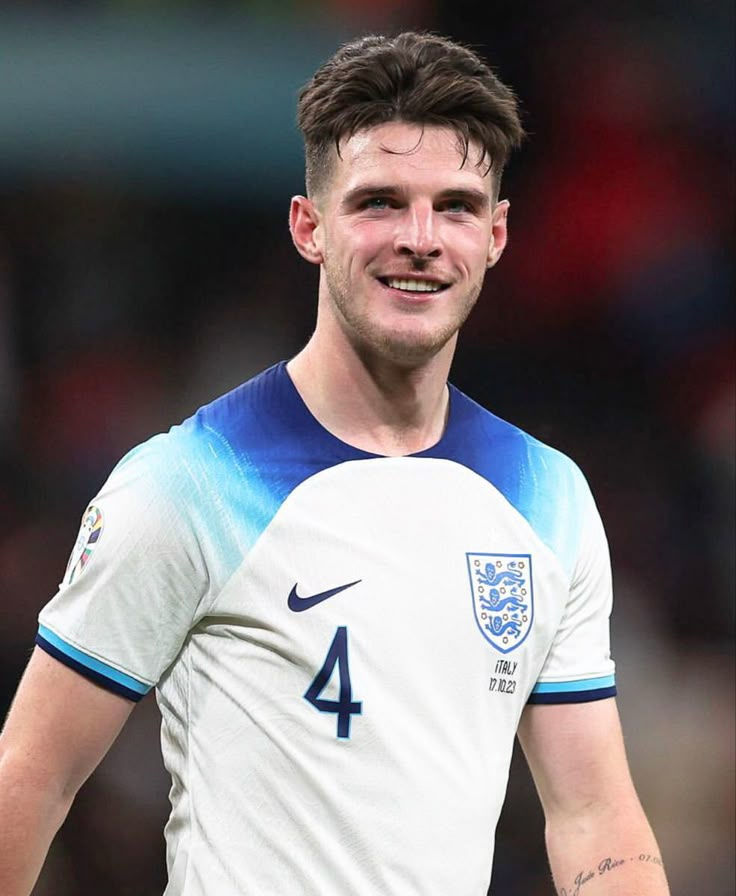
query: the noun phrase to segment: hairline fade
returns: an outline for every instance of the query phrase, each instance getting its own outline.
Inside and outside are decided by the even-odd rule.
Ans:
[[[340,145],[360,131],[395,120],[420,126],[449,128],[457,134],[462,157],[461,168],[467,160],[472,142],[482,149],[481,159],[487,166],[484,173],[492,172],[496,190],[511,151],[520,145],[524,136],[516,96],[473,50],[448,38],[427,32],[405,32],[393,37],[370,35],[346,43],[319,68],[298,94],[297,121],[304,138],[307,194],[313,196],[323,188],[331,173],[335,152],[340,158]]]

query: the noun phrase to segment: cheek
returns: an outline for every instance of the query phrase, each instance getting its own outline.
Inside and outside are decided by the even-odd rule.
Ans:
[[[453,256],[458,265],[470,271],[475,271],[486,267],[490,242],[490,237],[474,229],[474,231],[456,232],[452,234],[452,238],[447,240],[446,245]]]
[[[356,244],[366,248],[369,248],[393,242],[394,225],[386,218],[383,219],[365,219],[354,223],[350,230],[350,234],[349,238]]]
[[[386,249],[388,238],[385,227],[375,226],[374,222],[367,222],[354,226],[339,234],[338,238],[339,246],[338,252],[343,259],[351,265],[362,266],[378,256]]]

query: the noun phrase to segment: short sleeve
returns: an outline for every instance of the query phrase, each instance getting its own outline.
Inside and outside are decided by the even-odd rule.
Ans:
[[[529,703],[552,703],[585,702],[616,695],[614,662],[611,658],[609,622],[612,605],[612,582],[609,550],[602,522],[589,488],[582,479],[580,507],[578,550],[572,574],[566,607],[538,680],[529,697]]]
[[[176,657],[193,624],[208,587],[206,566],[188,509],[194,487],[172,433],[157,436],[122,459],[84,514],[79,534],[57,594],[41,611],[36,643],[51,655],[102,685],[133,700],[138,700],[153,687]]]

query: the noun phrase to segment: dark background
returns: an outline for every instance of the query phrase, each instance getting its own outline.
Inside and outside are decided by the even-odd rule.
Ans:
[[[418,26],[447,33],[481,49],[522,98],[529,141],[510,167],[501,193],[511,200],[511,240],[461,338],[452,380],[480,402],[576,458],[591,482],[609,533],[615,571],[614,656],[617,661],[621,710],[634,778],[660,841],[673,892],[732,896],[734,823],[733,625],[734,621],[733,63],[734,21],[731,2],[470,2],[466,0],[294,0],[290,2],[68,2],[3,3],[0,18],[0,700],[6,709],[32,646],[37,614],[60,580],[85,506],[124,451],[262,368],[299,350],[313,326],[317,277],[291,247],[286,224],[289,196],[302,191],[301,148],[293,121],[296,90],[341,40],[366,31]],[[114,749],[82,791],[51,852],[34,896],[146,896],[163,891],[167,781],[159,758],[157,708],[150,696],[136,710]],[[539,808],[523,762],[515,762],[498,834],[493,896],[551,895]]]

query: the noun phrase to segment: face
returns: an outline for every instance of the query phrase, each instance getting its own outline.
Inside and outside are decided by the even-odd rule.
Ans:
[[[332,174],[324,190],[314,201],[295,196],[291,212],[292,235],[301,255],[322,266],[320,286],[320,314],[357,352],[374,354],[398,364],[414,365],[431,358],[446,346],[452,351],[456,334],[478,297],[486,270],[497,261],[505,245],[507,202],[494,204],[492,177],[486,173],[479,147],[472,144],[466,163],[455,132],[449,129],[392,122],[359,132],[341,146],[341,158],[335,153]]]

